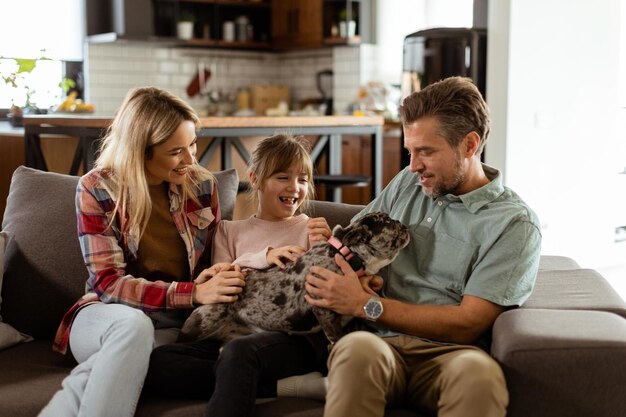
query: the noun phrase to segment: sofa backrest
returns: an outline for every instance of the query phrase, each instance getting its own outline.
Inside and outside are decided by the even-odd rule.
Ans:
[[[29,334],[36,338],[48,338],[53,336],[63,314],[84,292],[87,271],[83,262],[77,237],[74,198],[78,177],[45,172],[19,167],[13,174],[3,221],[3,230],[9,233],[10,239],[6,250],[4,280],[2,288],[2,319],[22,332]]]
[[[87,271],[84,265],[77,237],[75,202],[75,193],[78,177],[19,167],[13,174],[2,226],[3,231],[9,232],[10,239],[5,254],[1,312],[3,321],[12,325],[17,329],[36,338],[52,338],[63,315],[76,300],[84,294]],[[223,218],[232,218],[238,185],[237,170],[231,169],[216,174]]]
[[[310,206],[306,212],[311,217],[324,217],[327,221],[332,230],[335,225],[347,226],[354,215],[355,215],[364,208],[364,206],[341,203],[330,202],[314,200],[310,202]]]

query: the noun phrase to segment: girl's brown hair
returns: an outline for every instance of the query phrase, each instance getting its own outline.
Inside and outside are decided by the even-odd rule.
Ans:
[[[266,179],[278,172],[283,172],[295,164],[299,164],[301,169],[307,176],[307,191],[299,210],[305,209],[307,204],[314,197],[313,172],[313,164],[310,156],[311,146],[310,142],[301,136],[293,136],[285,134],[278,134],[264,139],[259,142],[255,148],[248,163],[248,173],[254,173],[257,179],[258,189],[262,189],[264,183]],[[257,190],[253,188],[251,195],[258,206]]]

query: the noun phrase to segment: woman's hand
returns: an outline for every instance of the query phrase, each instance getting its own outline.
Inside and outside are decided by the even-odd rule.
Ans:
[[[285,247],[274,248],[270,249],[267,253],[266,260],[269,265],[277,265],[280,269],[285,269],[286,266],[283,260],[289,260],[295,262],[306,250],[305,248],[298,246],[294,245],[284,246]]]
[[[312,246],[317,243],[321,241],[326,241],[330,238],[331,234],[331,230],[325,218],[321,217],[315,218],[309,218],[307,221],[308,236],[309,242],[309,246]]]
[[[195,285],[192,295],[194,305],[235,302],[238,298],[238,294],[242,292],[245,284],[244,275],[241,271],[239,266],[235,265],[232,270],[223,270],[208,279],[202,278],[203,274],[208,274],[211,268],[203,270],[198,278],[205,279],[203,283]]]
[[[195,284],[200,284],[207,281],[218,273],[222,271],[234,270],[235,265],[224,262],[220,262],[222,263],[217,263],[213,265],[209,268],[203,270],[194,280]]]

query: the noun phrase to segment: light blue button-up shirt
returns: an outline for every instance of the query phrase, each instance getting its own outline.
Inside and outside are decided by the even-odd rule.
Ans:
[[[356,218],[368,212],[384,211],[410,228],[411,241],[384,273],[385,283],[382,293],[384,297],[400,300],[412,304],[459,305],[464,295],[476,296],[502,306],[519,306],[530,296],[538,270],[541,238],[540,224],[536,215],[517,194],[503,185],[501,173],[492,167],[482,165],[490,182],[482,187],[463,195],[455,196],[450,194],[434,199],[424,194],[417,175],[410,172],[408,167],[398,174],[375,200],[370,203]]]

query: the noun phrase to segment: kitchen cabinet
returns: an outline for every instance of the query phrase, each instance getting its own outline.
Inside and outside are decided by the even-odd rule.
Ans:
[[[272,0],[272,44],[275,49],[316,48],[322,46],[322,0]]]
[[[155,33],[156,37],[176,37],[176,22],[180,20],[182,16],[193,16],[194,26],[192,39],[179,41],[184,46],[219,47],[237,49],[270,49],[271,19],[271,5],[270,0],[249,0],[245,1],[229,0],[154,0],[154,11]],[[233,26],[233,39],[228,39],[224,32],[225,22]]]

